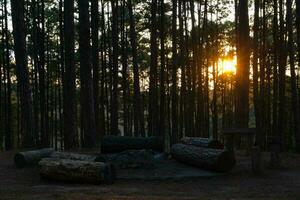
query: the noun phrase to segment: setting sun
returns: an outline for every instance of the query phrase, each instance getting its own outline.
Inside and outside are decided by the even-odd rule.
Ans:
[[[226,60],[222,60],[220,64],[221,68],[221,73],[234,73],[235,75],[236,71],[236,60],[234,59],[231,60],[227,59]]]

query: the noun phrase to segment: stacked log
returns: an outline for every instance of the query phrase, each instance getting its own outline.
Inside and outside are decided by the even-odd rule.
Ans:
[[[103,137],[102,138],[101,149],[102,153],[116,153],[121,152],[127,150],[136,150],[149,149],[157,151],[162,151],[163,149],[163,141],[161,138],[155,137],[137,137],[117,136],[105,136]]]
[[[213,139],[206,138],[194,137],[183,137],[180,142],[187,145],[191,145],[199,147],[211,148],[216,149],[223,149],[224,147],[224,146],[220,141]]]
[[[50,158],[63,159],[73,160],[82,161],[95,162],[97,158],[97,156],[93,155],[81,154],[77,153],[65,152],[55,152],[50,155]]]
[[[109,184],[113,183],[115,179],[115,169],[111,164],[99,162],[93,162],[73,160],[62,159],[52,158],[44,158],[39,162],[40,170],[40,176],[45,179],[58,181],[71,182],[89,183],[98,184],[102,183]]]
[[[37,150],[30,151],[26,151],[17,153],[14,157],[14,161],[16,166],[19,168],[20,168],[37,165],[40,160],[47,157],[51,157],[50,156],[54,151],[54,149],[50,148],[46,148]]]
[[[171,149],[171,153],[172,157],[178,161],[191,165],[196,166],[201,168],[218,172],[227,172],[234,168],[235,162],[235,158],[233,154],[231,152],[224,150],[208,148],[198,147],[190,145],[180,144],[174,144]]]

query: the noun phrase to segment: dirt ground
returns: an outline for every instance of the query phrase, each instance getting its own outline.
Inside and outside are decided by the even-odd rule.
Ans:
[[[300,200],[300,155],[290,154],[282,154],[282,169],[274,170],[266,169],[264,175],[260,176],[256,176],[251,173],[250,158],[239,155],[237,165],[233,171],[225,175],[208,178],[201,178],[176,180],[153,181],[131,180],[117,180],[113,185],[98,185],[76,184],[49,182],[44,180],[40,180],[37,168],[17,169],[13,163],[13,159],[14,152],[0,153],[0,200],[36,200],[40,199],[45,200],[90,200],[113,199],[190,199],[213,200],[229,199],[234,200],[240,199],[243,200],[253,199],[260,200],[285,200],[289,199],[294,200]],[[269,155],[265,154],[265,159],[268,159]]]

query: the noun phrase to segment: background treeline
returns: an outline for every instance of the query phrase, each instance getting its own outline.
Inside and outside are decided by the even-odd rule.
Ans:
[[[271,139],[280,142],[282,150],[300,150],[300,116],[299,85],[300,41],[300,2],[291,0],[237,0],[233,1],[221,0],[114,0],[110,1],[100,0],[0,0],[0,147],[6,150],[21,147],[32,147],[53,146],[60,149],[68,149],[82,147],[96,147],[100,145],[100,138],[104,135],[151,136],[164,136],[166,148],[183,136],[195,136],[219,138],[221,128],[257,126],[258,132],[256,143],[265,148]],[[237,71],[223,71],[222,60],[233,60],[237,59]]]

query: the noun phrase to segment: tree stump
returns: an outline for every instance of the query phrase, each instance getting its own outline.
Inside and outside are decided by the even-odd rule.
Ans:
[[[40,170],[40,174],[42,178],[50,180],[69,182],[89,183],[98,184],[102,183],[109,184],[113,183],[115,179],[115,170],[111,164],[99,162],[95,162],[81,161],[61,159],[51,158],[44,158],[39,162]]]
[[[49,157],[54,151],[54,149],[50,148],[45,148],[43,149],[36,150],[30,151],[18,152],[14,157],[14,162],[17,167],[20,168],[37,165],[40,160],[44,158]]]
[[[181,162],[199,167],[205,169],[214,171],[219,172],[227,172],[231,170],[234,166],[235,164],[235,158],[233,153],[232,155],[232,152],[225,150],[213,149],[209,148],[197,147],[189,145],[181,144],[176,144],[172,146],[171,150],[171,154],[173,158]]]

